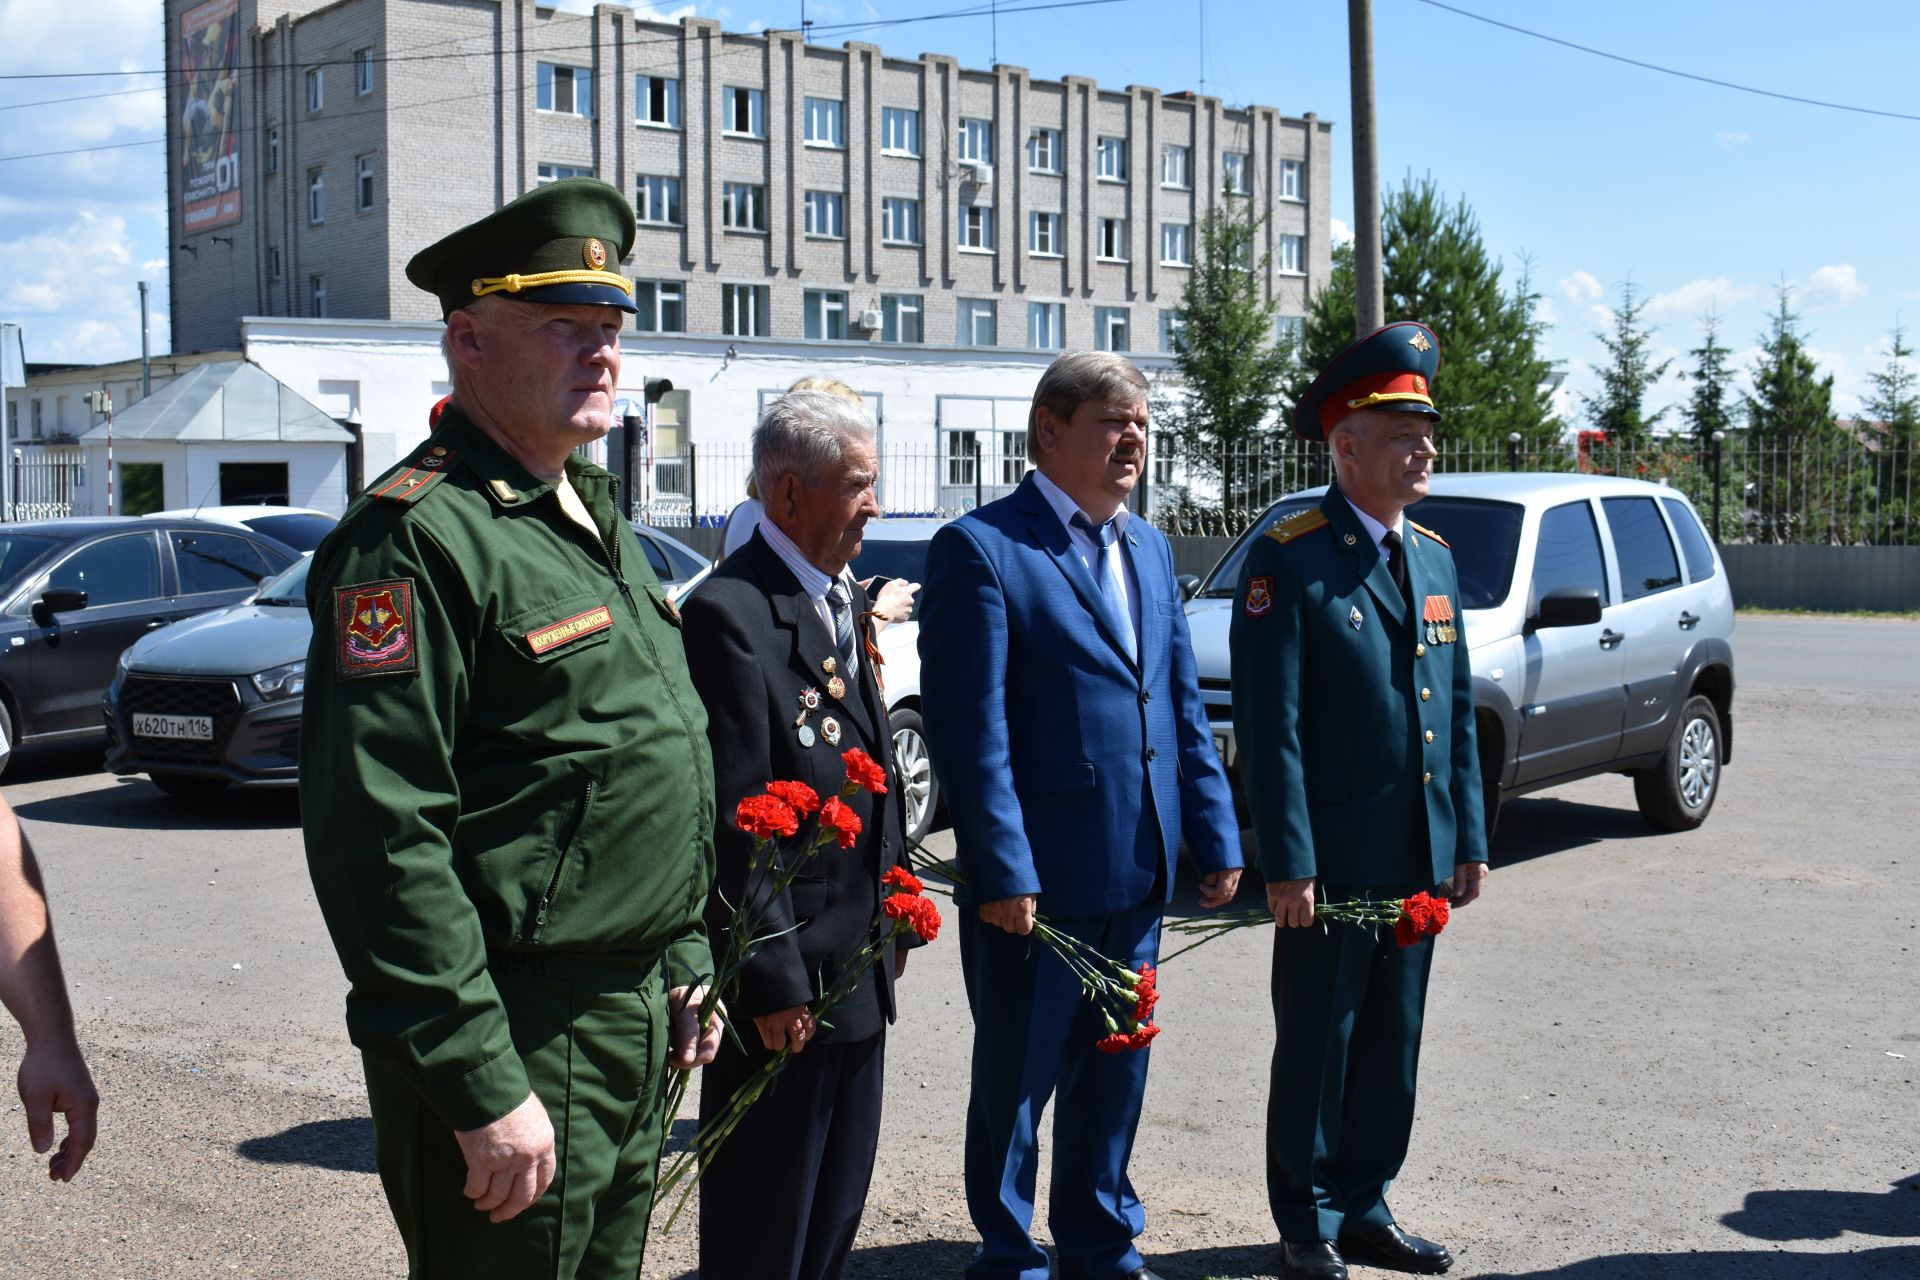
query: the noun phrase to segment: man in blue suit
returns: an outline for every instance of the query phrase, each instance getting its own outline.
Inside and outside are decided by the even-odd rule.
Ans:
[[[1346,1280],[1346,1262],[1438,1275],[1453,1264],[1448,1249],[1400,1230],[1385,1197],[1408,1149],[1432,938],[1401,947],[1392,931],[1314,922],[1316,901],[1450,892],[1454,907],[1474,901],[1487,871],[1469,653],[1459,628],[1457,574],[1445,539],[1403,515],[1426,491],[1433,457],[1431,384],[1439,363],[1438,341],[1426,326],[1405,321],[1378,329],[1337,356],[1296,406],[1295,434],[1329,445],[1338,481],[1322,502],[1255,539],[1247,555],[1230,639],[1236,739],[1268,899],[1278,925],[1271,983],[1276,1029],[1267,1126],[1268,1188],[1287,1280]]]
[[[925,731],[952,817],[964,883],[958,901],[961,956],[975,1030],[964,1168],[970,1213],[982,1240],[969,1280],[1046,1280],[1049,1257],[1032,1239],[1038,1119],[1055,1097],[1049,1223],[1064,1280],[1154,1280],[1133,1243],[1146,1218],[1126,1174],[1145,1084],[1149,1050],[1103,1054],[1094,1045],[1105,1032],[1066,965],[1028,937],[1036,915],[1133,967],[1153,962],[1183,835],[1201,875],[1201,905],[1215,908],[1233,899],[1242,865],[1232,798],[1208,728],[1168,541],[1124,506],[1144,467],[1148,383],[1134,366],[1107,352],[1065,353],[1042,375],[1029,413],[1028,456],[1036,468],[1014,493],[942,528],[930,546],[920,633]]]

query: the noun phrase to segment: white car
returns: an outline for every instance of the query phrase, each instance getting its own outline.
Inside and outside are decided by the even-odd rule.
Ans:
[[[917,644],[921,600],[916,596],[914,612],[908,621],[887,626],[879,635],[884,691],[892,734],[896,766],[905,790],[908,839],[920,842],[933,829],[939,805],[939,785],[932,769],[920,713],[921,667]],[[851,566],[855,578],[863,581],[874,575],[923,583],[930,538],[947,521],[933,518],[891,518],[867,523],[862,550]]]
[[[194,518],[247,528],[279,542],[297,552],[311,553],[337,523],[337,517],[315,509],[273,505],[223,505],[149,513],[151,518],[185,519]]]

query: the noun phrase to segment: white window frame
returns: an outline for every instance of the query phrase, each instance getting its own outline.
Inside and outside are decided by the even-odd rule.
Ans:
[[[1061,236],[1061,213],[1046,211],[1030,211],[1028,256],[1052,258],[1062,257],[1064,252]]]
[[[1282,314],[1276,316],[1275,338],[1277,343],[1284,342],[1290,334],[1297,344],[1303,335],[1304,316]]]
[[[1127,143],[1125,138],[1117,135],[1101,135],[1096,138],[1096,181],[1124,184],[1127,180]]]
[[[993,208],[986,205],[961,205],[957,222],[957,246],[962,252],[985,253],[994,253]]]
[[[539,62],[536,66],[536,110],[542,112],[588,118],[593,118],[593,74],[591,69],[566,64]],[[564,81],[566,91],[565,96],[568,105],[561,106],[561,87]]]
[[[971,429],[949,429],[944,434],[943,455],[946,487],[955,488],[974,487],[982,481],[982,445],[979,431]]]
[[[308,200],[308,225],[322,225],[325,221],[325,201],[324,166],[318,166],[307,169],[308,181],[307,188]]]
[[[634,280],[636,305],[635,326],[637,331],[652,333],[684,333],[686,329],[686,286],[684,281],[652,280]],[[678,323],[670,327],[667,323],[669,307],[677,308]]]
[[[642,73],[635,76],[635,122],[638,126],[654,128],[677,129],[681,127],[681,84],[679,78]],[[654,89],[656,85],[665,87],[661,93],[663,119],[654,116]]]
[[[1161,265],[1185,267],[1191,267],[1191,224],[1176,222],[1162,222],[1160,230],[1159,260]]]
[[[765,101],[764,91],[755,87],[729,85],[722,89],[722,134],[729,137],[766,139]],[[739,106],[745,101],[748,128],[744,130],[734,127],[740,117]]]
[[[724,230],[738,233],[767,234],[766,187],[757,184],[734,182],[723,183],[722,220]],[[740,218],[736,210],[743,210],[751,216]]]
[[[324,67],[314,67],[306,71],[306,109],[310,114],[324,109]]]
[[[375,181],[375,156],[371,153],[356,156],[356,208],[358,212],[371,212],[375,207],[374,185]]]
[[[845,103],[838,99],[808,96],[804,98],[803,121],[803,145],[816,148],[845,149]]]
[[[1030,301],[1028,309],[1029,326],[1028,345],[1031,350],[1062,350],[1065,344],[1065,304],[1061,302]]]
[[[957,120],[955,153],[956,159],[962,162],[992,166],[993,162],[993,121],[987,118],[961,117]]]
[[[1252,165],[1250,153],[1226,152],[1221,155],[1221,169],[1224,192],[1229,195],[1246,196],[1251,194],[1251,173]]]
[[[894,344],[908,343],[916,344],[924,342],[924,299],[922,295],[886,294],[881,296],[883,319],[881,341]],[[912,336],[908,338],[903,331],[903,321],[911,317]]]
[[[553,163],[539,163],[536,167],[536,186],[542,186],[575,177],[593,177],[593,171],[590,167]]]
[[[1304,171],[1303,162],[1296,160],[1282,160],[1279,164],[1279,199],[1292,202],[1304,202],[1302,191]]]
[[[820,190],[809,190],[804,193],[803,208],[804,235],[809,238],[839,240],[846,239],[845,193]]]
[[[1166,144],[1163,148],[1160,184],[1163,188],[1179,190],[1192,190],[1191,146],[1183,144]]]
[[[374,88],[374,50],[369,47],[355,50],[354,57],[356,96],[364,96],[372,93]]]
[[[315,318],[325,318],[328,314],[329,295],[324,274],[315,274],[309,276],[309,314]]]
[[[819,340],[847,340],[847,293],[843,290],[810,290],[803,290],[803,337]]]
[[[1036,126],[1030,130],[1027,142],[1027,164],[1030,172],[1056,175],[1061,173],[1061,132],[1057,129]]]
[[[896,196],[882,198],[882,244],[918,246],[922,243],[920,203],[917,198]]]
[[[682,182],[679,176],[640,174],[636,176],[636,187],[634,209],[637,224],[647,226],[683,226],[684,212]]]
[[[1186,322],[1179,309],[1162,309],[1159,314],[1161,337],[1161,349],[1163,353],[1173,354],[1175,350],[1173,339],[1176,335],[1185,333]]]
[[[768,286],[744,284],[722,284],[722,330],[727,336],[746,337],[770,337],[770,292]],[[740,323],[743,319],[747,322],[744,327]]]
[[[1282,274],[1297,275],[1305,275],[1304,258],[1304,237],[1299,235],[1281,234],[1276,238],[1275,261],[1276,270]]]
[[[1127,219],[1116,217],[1101,217],[1096,222],[1096,258],[1101,261],[1112,262],[1127,262]]]
[[[1095,307],[1094,312],[1095,349],[1113,352],[1125,352],[1130,350],[1130,314],[1126,307]]]
[[[914,108],[882,106],[882,137],[881,150],[885,154],[918,158],[921,154],[920,141],[920,112]]]
[[[957,332],[958,345],[976,347],[997,346],[997,304],[991,299],[960,298],[956,300]],[[983,320],[988,330],[988,341],[980,341],[980,328]]]

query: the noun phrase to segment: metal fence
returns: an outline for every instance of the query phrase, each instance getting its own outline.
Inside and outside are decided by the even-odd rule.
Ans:
[[[15,521],[63,518],[91,514],[87,484],[86,462],[76,459],[29,458],[17,456],[11,461],[11,506],[4,518]]]
[[[1663,436],[1630,448],[1584,440],[1542,449],[1513,444],[1442,443],[1436,473],[1553,472],[1617,475],[1667,484],[1688,496],[1721,543],[1920,546],[1920,449],[1911,443],[1835,431],[1821,438],[1787,443],[1732,436],[1718,443]],[[1323,446],[1274,437],[1229,449],[1179,449],[1170,442],[1151,442],[1142,508],[1157,527],[1172,535],[1237,536],[1278,498],[1331,480],[1330,454]],[[879,502],[893,516],[956,516],[1012,491],[1027,470],[1022,432],[945,431],[938,444],[888,447],[880,451]],[[696,446],[651,460],[637,494],[640,518],[666,526],[718,525],[743,497],[750,464],[747,446]]]

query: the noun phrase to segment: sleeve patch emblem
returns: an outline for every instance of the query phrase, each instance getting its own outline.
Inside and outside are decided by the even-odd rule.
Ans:
[[[418,670],[418,655],[414,622],[415,592],[413,579],[400,579],[339,587],[334,590],[337,666],[342,679],[394,673],[409,673]]]
[[[1274,602],[1272,594],[1273,578],[1266,576],[1258,576],[1249,580],[1244,606],[1246,617],[1261,617],[1272,611]]]
[[[540,655],[569,642],[611,627],[613,623],[612,611],[604,605],[529,632],[525,640],[532,653]]]

